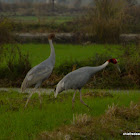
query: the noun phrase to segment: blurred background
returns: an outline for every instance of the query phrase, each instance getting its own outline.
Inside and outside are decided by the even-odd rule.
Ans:
[[[114,87],[123,89],[134,88],[139,88],[140,84],[139,78],[140,74],[139,70],[140,66],[139,56],[140,52],[139,40],[140,40],[140,0],[66,0],[0,0],[0,62],[0,87],[7,87],[11,86],[20,87],[22,81],[29,69],[44,60],[49,56],[49,46],[44,44],[48,44],[48,40],[47,38],[49,33],[55,33],[60,39],[55,39],[54,41],[56,48],[56,64],[53,75],[50,79],[50,81],[44,84],[44,86],[49,85],[52,87],[67,73],[82,66],[89,65],[94,66],[102,63],[111,57],[117,57],[120,61],[120,66],[122,70],[121,76],[118,73],[114,76],[111,72],[113,67],[106,71],[106,75],[113,75],[108,78],[102,73],[102,76],[98,75],[92,79],[88,87],[104,88],[105,87],[110,88]],[[96,77],[100,81],[102,84],[96,84]]]

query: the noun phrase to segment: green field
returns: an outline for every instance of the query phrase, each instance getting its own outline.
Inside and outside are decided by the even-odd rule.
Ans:
[[[56,63],[55,65],[56,67],[63,63],[63,62],[67,61],[78,60],[78,61],[87,59],[96,55],[96,54],[100,54],[112,56],[112,58],[115,57],[115,58],[119,56],[118,55],[122,54],[121,47],[120,45],[89,45],[85,46],[81,45],[63,44],[54,44],[56,55]],[[48,44],[22,44],[24,45],[19,45],[21,49],[24,53],[28,53],[29,54],[32,66],[34,66],[38,64],[44,60],[49,57],[50,53],[50,48]],[[105,59],[104,61],[106,61]]]
[[[105,113],[105,111],[108,107],[108,105],[116,104],[119,106],[129,106],[130,102],[132,101],[135,103],[139,101],[140,97],[139,91],[113,91],[98,90],[94,91],[89,94],[88,95],[89,91],[85,89],[81,91],[85,94],[83,94],[83,99],[91,108],[91,110],[90,110],[82,104],[80,103],[79,98],[79,94],[76,95],[76,99],[75,106],[74,110],[72,110],[72,101],[71,103],[73,92],[67,92],[66,94],[62,93],[60,96],[59,94],[57,99],[54,99],[53,94],[49,95],[45,95],[45,94],[42,95],[43,101],[42,109],[39,108],[39,104],[38,95],[36,94],[32,97],[30,101],[26,110],[24,110],[24,106],[26,101],[26,98],[27,94],[21,94],[17,92],[12,91],[7,92],[1,91],[0,94],[0,139],[11,139],[18,140],[35,139],[38,135],[39,134],[44,131],[51,131],[59,127],[60,126],[71,124],[71,122],[73,118],[73,114],[85,114],[98,117],[99,116]]]
[[[72,16],[38,16],[40,17],[34,16],[13,16],[11,17],[10,18],[10,19],[16,22],[27,23],[38,23],[39,22],[43,24],[50,23],[52,22],[58,24],[60,24],[71,21],[75,18]]]

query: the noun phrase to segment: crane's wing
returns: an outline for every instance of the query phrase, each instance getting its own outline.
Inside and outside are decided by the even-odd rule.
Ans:
[[[39,79],[43,79],[47,77],[49,75],[50,75],[53,69],[52,67],[48,66],[40,66],[42,67],[39,66],[37,67],[35,67],[30,70],[27,74],[27,76],[26,76],[29,81],[37,78]]]
[[[53,66],[49,65],[48,66],[40,64],[36,66],[31,69],[27,74],[21,86],[22,91],[23,91],[28,87],[32,85],[38,83],[36,82],[42,81],[46,79],[51,75],[53,68]]]
[[[90,71],[89,72],[88,67],[83,67],[81,68],[71,72],[65,76],[62,80],[64,83],[65,88],[68,89],[80,89],[87,83],[91,76]]]

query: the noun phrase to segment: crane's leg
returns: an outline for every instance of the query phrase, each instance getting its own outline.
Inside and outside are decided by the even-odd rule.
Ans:
[[[80,94],[80,102],[89,108],[89,106],[82,100],[82,96],[81,89],[79,90]]]
[[[39,88],[38,94],[40,103],[40,108],[42,108],[42,104],[41,93],[40,88],[42,81],[40,81],[40,82],[36,84],[35,88]]]
[[[74,108],[75,97],[76,91],[75,91],[73,95],[72,102],[72,108]]]
[[[40,108],[42,108],[42,103],[41,92],[39,90],[38,94],[40,103]]]
[[[24,108],[26,108],[29,101],[34,92],[31,92],[30,95],[29,95]]]
[[[40,88],[40,86],[42,82],[40,82],[36,84],[34,89],[30,94],[26,102],[25,107],[26,108],[31,97],[35,92],[35,91],[39,86]],[[39,96],[40,96],[40,95],[39,94]]]

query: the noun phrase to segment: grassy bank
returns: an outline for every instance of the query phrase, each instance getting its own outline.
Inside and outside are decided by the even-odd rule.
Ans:
[[[104,114],[108,107],[108,105],[111,106],[114,104],[119,106],[124,106],[128,107],[129,106],[131,101],[135,103],[139,102],[140,96],[139,91],[115,91],[97,90],[93,90],[93,92],[88,90],[82,90],[83,94],[83,99],[91,108],[91,110],[90,110],[80,103],[79,98],[79,93],[77,93],[76,98],[75,107],[73,111],[72,108],[72,98],[73,92],[61,93],[63,94],[59,95],[57,99],[55,100],[53,96],[53,92],[50,96],[43,94],[42,96],[43,100],[42,111],[39,107],[39,103],[38,96],[37,94],[34,95],[29,103],[29,105],[26,110],[24,110],[24,106],[26,101],[26,98],[27,94],[19,94],[21,93],[10,91],[12,92],[7,92],[1,91],[0,94],[0,130],[0,139],[12,139],[16,140],[20,139],[22,140],[31,139],[35,139],[41,132],[46,131],[51,131],[59,127],[60,126],[71,124],[71,123],[73,119],[73,114],[86,114],[91,116],[98,117],[103,114]]]

